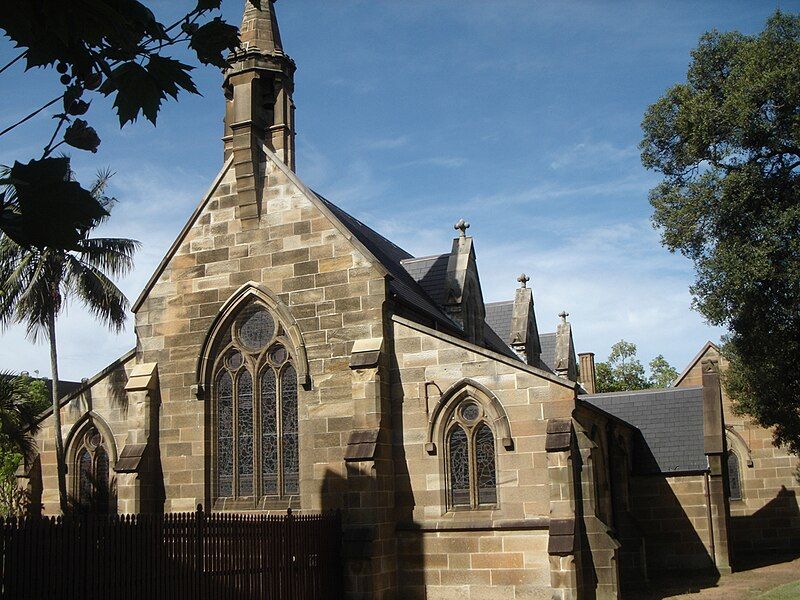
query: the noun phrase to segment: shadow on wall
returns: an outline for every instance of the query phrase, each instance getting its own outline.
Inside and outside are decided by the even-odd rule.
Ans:
[[[736,570],[740,571],[783,562],[800,557],[800,509],[795,491],[782,486],[776,496],[760,509],[748,516],[731,517],[731,536]]]

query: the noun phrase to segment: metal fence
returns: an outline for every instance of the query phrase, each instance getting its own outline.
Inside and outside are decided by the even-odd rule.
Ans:
[[[341,597],[341,565],[340,558],[341,526],[339,514],[305,515],[255,515],[207,513],[199,506],[197,512],[160,515],[134,515],[99,517],[0,519],[0,598],[97,600],[172,599],[210,600],[219,599],[324,599]]]

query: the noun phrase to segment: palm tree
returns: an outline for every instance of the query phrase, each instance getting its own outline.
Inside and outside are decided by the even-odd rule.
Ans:
[[[52,396],[60,505],[63,514],[68,510],[65,463],[58,388],[59,380],[56,329],[57,318],[70,299],[77,299],[98,319],[116,331],[121,330],[126,320],[128,300],[110,278],[126,275],[133,267],[133,255],[140,244],[136,240],[115,238],[90,238],[91,229],[86,229],[74,248],[66,250],[20,246],[5,235],[0,236],[0,327],[6,327],[13,322],[25,324],[29,339],[36,343],[44,337],[49,341],[52,378]],[[102,194],[112,173],[105,172],[100,174],[92,191],[107,211],[114,200]],[[108,212],[105,217],[95,222],[94,227],[108,217]]]

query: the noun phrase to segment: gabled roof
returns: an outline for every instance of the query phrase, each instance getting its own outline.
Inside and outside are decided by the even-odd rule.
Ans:
[[[672,384],[672,387],[678,387],[680,384],[706,354],[710,349],[714,349],[718,354],[720,350],[717,345],[710,341],[707,341],[700,351],[695,356]]]
[[[673,473],[705,471],[709,467],[704,450],[703,407],[703,387],[688,387],[684,388],[650,389],[640,391],[618,392],[588,395],[579,395],[579,399],[634,426],[640,433],[635,439],[633,466],[635,474]]]

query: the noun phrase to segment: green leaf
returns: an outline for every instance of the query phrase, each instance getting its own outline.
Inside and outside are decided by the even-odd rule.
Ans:
[[[100,143],[100,139],[95,130],[89,126],[87,122],[81,119],[77,119],[65,130],[64,141],[71,146],[80,149],[89,151],[96,153]]]
[[[26,164],[15,162],[8,175],[15,194],[15,204],[12,215],[6,213],[0,221],[0,229],[20,246],[28,247],[69,249],[76,248],[85,231],[89,230],[108,214],[99,202],[76,181],[71,180],[69,158],[62,157],[33,160]]]
[[[189,73],[194,68],[190,66],[168,57],[164,57],[152,54],[146,67],[148,72],[162,91],[174,98],[178,97],[179,87],[193,94],[199,94]]]
[[[225,68],[229,65],[224,55],[225,51],[233,51],[239,48],[240,42],[237,28],[224,22],[221,18],[218,17],[201,26],[191,37],[190,46],[196,53],[198,59],[201,63],[214,65],[220,68]]]
[[[127,123],[135,121],[141,112],[150,121],[155,125],[163,94],[156,82],[147,70],[136,62],[131,61],[122,64],[114,69],[104,83],[100,86],[99,91],[106,96],[116,93],[114,105],[117,110],[121,128]]]

